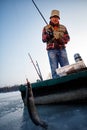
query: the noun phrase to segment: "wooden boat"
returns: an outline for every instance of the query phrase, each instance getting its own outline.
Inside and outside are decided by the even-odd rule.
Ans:
[[[33,93],[35,100],[35,104],[50,104],[59,103],[72,102],[79,101],[77,102],[83,101],[83,102],[85,101],[86,103],[87,99],[87,68],[84,64],[83,61],[80,61],[80,62],[67,66],[64,67],[59,70],[57,70],[59,74],[59,72],[61,72],[60,77],[55,79],[50,79],[38,82],[32,83],[31,84]],[[26,85],[21,85],[20,88],[21,93],[22,97],[22,98],[25,104],[26,98],[26,86],[28,85],[24,84]]]

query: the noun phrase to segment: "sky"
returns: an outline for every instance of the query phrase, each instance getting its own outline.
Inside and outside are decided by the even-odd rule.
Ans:
[[[36,65],[36,60],[38,63],[44,80],[48,78],[51,71],[50,72],[50,67],[47,53],[46,48],[46,43],[42,43],[42,30],[43,28],[46,24],[40,15],[32,2],[32,0],[0,0],[0,87],[16,85],[25,83],[27,78],[31,83],[36,81],[39,78],[35,69],[28,55],[29,52],[31,56],[35,65]],[[56,9],[60,11],[60,23],[66,26],[69,34],[70,36],[70,40],[66,47],[69,63],[71,64],[75,63],[74,59],[74,55],[75,53],[79,53],[84,61],[84,62],[87,66],[87,54],[86,56],[87,48],[87,44],[86,46],[87,40],[87,0],[34,0],[47,22],[49,23],[49,19],[52,9]]]

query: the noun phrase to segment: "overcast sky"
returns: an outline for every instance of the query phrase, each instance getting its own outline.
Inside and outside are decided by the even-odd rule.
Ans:
[[[46,25],[44,21],[36,9],[32,2],[32,0],[0,0],[0,87],[4,86],[9,85],[21,84],[26,82],[26,77],[28,78],[30,82],[34,82],[39,78],[31,61],[28,55],[28,53],[30,53],[35,64],[36,64],[36,60],[37,61],[41,70],[42,75],[44,79],[48,79],[47,78],[50,72],[50,68],[46,48],[46,44],[42,42],[42,30],[45,25]],[[80,53],[80,54],[84,61],[87,66],[87,63],[87,34],[87,0],[34,0],[42,13],[47,21],[48,23],[50,15],[52,9],[58,9],[60,12],[60,23],[66,26],[70,36],[70,41],[67,45],[66,47],[70,64],[75,63],[74,58],[75,57],[73,57],[75,53]]]

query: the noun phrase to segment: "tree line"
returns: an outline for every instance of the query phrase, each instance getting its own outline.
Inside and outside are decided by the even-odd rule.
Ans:
[[[1,87],[0,89],[0,93],[10,92],[15,91],[19,91],[19,85],[13,85],[15,86],[11,86]]]

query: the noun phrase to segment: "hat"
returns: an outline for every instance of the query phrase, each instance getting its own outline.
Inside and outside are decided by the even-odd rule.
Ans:
[[[60,20],[60,12],[57,10],[52,10],[50,18],[55,17],[53,16],[57,16]]]

